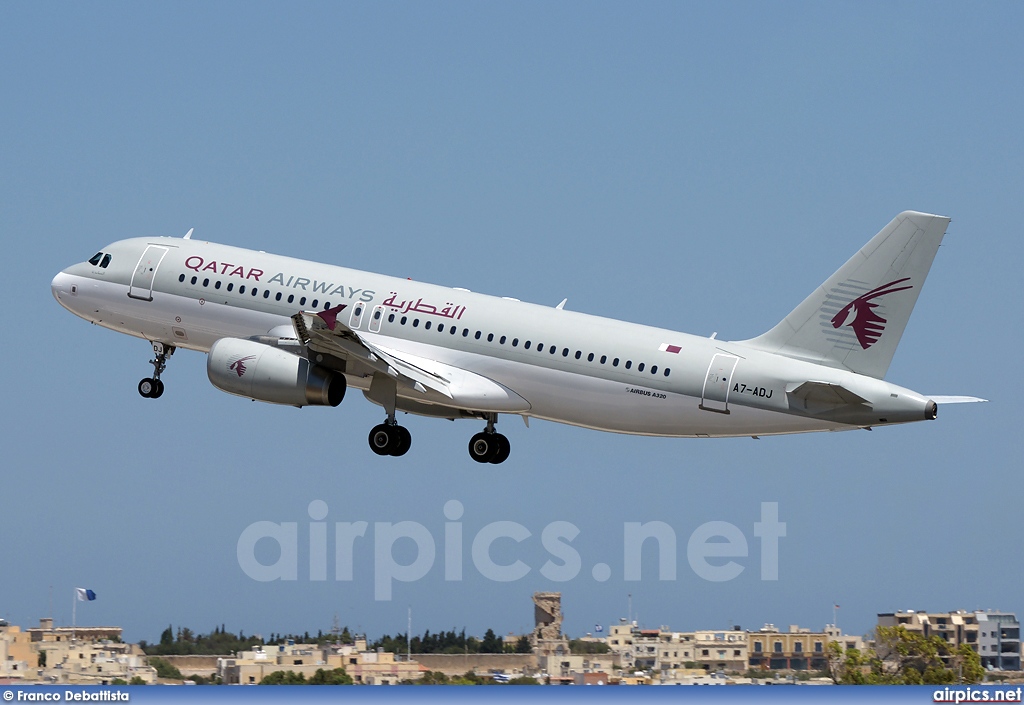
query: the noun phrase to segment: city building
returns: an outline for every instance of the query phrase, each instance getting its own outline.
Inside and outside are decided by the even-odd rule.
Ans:
[[[0,678],[8,682],[16,682],[34,676],[38,658],[37,654],[33,651],[29,634],[23,631],[17,626],[11,626],[5,620],[0,628]]]
[[[145,684],[157,683],[156,669],[149,665],[146,657],[138,645],[109,641],[62,640],[35,642],[34,647],[40,654],[45,653],[45,667],[38,671],[39,680],[55,684],[108,685],[115,680],[130,682],[134,679],[139,679]]]
[[[1020,626],[1015,614],[995,611],[975,612],[979,633],[978,650],[982,666],[989,670],[998,670],[1017,671],[1021,670],[1021,653]]]
[[[748,662],[751,669],[778,670],[806,670],[819,671],[827,669],[827,646],[829,638],[825,632],[814,632],[791,624],[788,632],[780,632],[773,624],[767,624],[758,631],[748,633]]]
[[[747,668],[749,636],[737,626],[728,631],[716,630],[705,630],[682,633],[687,638],[686,645],[692,644],[693,658],[685,660],[695,662],[700,669],[713,672],[724,671],[744,672]]]
[[[997,611],[964,611],[930,613],[922,611],[909,610],[892,613],[881,613],[877,615],[879,627],[901,626],[910,632],[926,637],[937,636],[955,649],[964,643],[978,653],[983,667],[989,670],[1000,670],[1017,671],[1021,669],[1021,647],[1019,622],[1015,614]]]
[[[291,671],[308,679],[321,669],[328,671],[343,667],[356,684],[373,685],[395,685],[407,680],[418,680],[427,669],[416,661],[403,658],[391,652],[366,650],[366,639],[359,639],[356,644],[345,645],[291,644],[260,646],[248,651],[243,651],[233,657],[219,659],[218,673],[225,684],[257,684],[269,674],[279,671]]]
[[[13,625],[0,626],[0,678],[12,682],[37,682],[57,684],[86,684],[105,685],[117,680],[156,683],[156,670],[147,664],[146,656],[137,645],[120,642],[121,629],[117,627],[53,627],[52,619],[41,619],[40,626],[25,630]]]
[[[978,651],[979,628],[976,613],[964,611],[928,613],[923,611],[908,610],[891,613],[878,613],[877,624],[881,627],[901,626],[909,632],[921,635],[925,637],[937,636],[955,649],[962,644],[968,644],[973,650]]]
[[[91,627],[87,626],[69,627],[54,627],[52,618],[41,618],[39,627],[33,627],[26,630],[30,635],[33,642],[64,642],[74,640],[81,642],[91,642],[107,640],[116,642],[121,640],[123,630],[119,627]]]

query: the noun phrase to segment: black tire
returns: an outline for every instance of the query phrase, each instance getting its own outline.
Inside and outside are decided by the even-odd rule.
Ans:
[[[149,378],[143,378],[138,385],[138,391],[141,396],[145,398],[153,398],[153,394],[156,389],[157,380]]]
[[[485,432],[476,433],[470,440],[469,445],[469,453],[471,458],[478,463],[488,463],[495,454],[497,449],[497,445],[494,439],[495,434],[489,434]]]
[[[396,442],[390,454],[395,457],[400,457],[407,453],[411,446],[412,439],[411,434],[405,427],[399,426],[392,427],[396,437]]]
[[[155,385],[150,397],[154,399],[161,397],[164,392],[164,383],[158,379],[154,380]]]
[[[510,454],[511,449],[509,440],[502,434],[494,433],[494,438],[496,446],[496,450],[493,457],[488,461],[492,464],[500,464],[507,460]]]
[[[376,455],[389,455],[393,446],[396,435],[394,432],[394,427],[383,424],[379,424],[371,429],[368,437],[368,441],[371,449]]]

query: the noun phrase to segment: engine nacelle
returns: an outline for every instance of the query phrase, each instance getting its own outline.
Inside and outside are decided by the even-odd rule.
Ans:
[[[225,392],[265,402],[295,406],[316,405],[338,406],[344,397],[347,386],[344,375],[317,366],[305,358],[272,346],[249,340],[234,338],[223,338],[215,342],[208,355],[207,365],[208,377],[214,386]]]

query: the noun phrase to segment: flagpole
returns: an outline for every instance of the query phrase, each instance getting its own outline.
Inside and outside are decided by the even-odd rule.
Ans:
[[[73,591],[73,622],[72,641],[76,640],[75,639],[76,631],[76,622],[77,596],[77,587]]]

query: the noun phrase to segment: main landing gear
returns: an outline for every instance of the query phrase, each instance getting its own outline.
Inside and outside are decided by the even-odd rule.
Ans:
[[[487,426],[485,430],[474,435],[469,442],[469,455],[475,461],[481,463],[501,464],[509,457],[511,449],[509,440],[503,435],[496,432],[495,425],[497,418],[497,414],[488,414]]]
[[[167,359],[174,353],[175,347],[158,342],[152,342],[155,358],[149,362],[154,366],[154,376],[151,378],[145,378],[138,383],[138,390],[140,395],[146,398],[158,398],[164,393],[164,385],[160,378],[161,374],[166,368]]]
[[[399,425],[392,415],[387,420],[371,429],[368,439],[371,450],[378,455],[403,456],[411,446],[411,433],[404,427]]]

